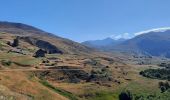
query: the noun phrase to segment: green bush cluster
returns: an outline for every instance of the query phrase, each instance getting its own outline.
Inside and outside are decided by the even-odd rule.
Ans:
[[[151,78],[154,79],[169,80],[170,80],[170,69],[146,69],[148,70],[141,71],[140,74],[141,75],[145,77]]]
[[[119,95],[119,100],[170,100],[169,97],[170,99],[170,94],[169,96],[170,92],[168,91],[169,92],[165,92],[158,94],[160,93],[155,94],[157,93],[152,93],[144,94],[146,93],[141,93],[135,94],[137,93],[132,93],[131,91],[125,90],[127,91],[122,91]],[[163,83],[164,85],[168,83]]]

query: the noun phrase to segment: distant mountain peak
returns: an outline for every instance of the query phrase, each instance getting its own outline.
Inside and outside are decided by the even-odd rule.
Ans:
[[[113,39],[116,41],[122,41],[129,40],[124,38],[120,38],[118,39]]]
[[[108,38],[102,39],[105,40],[114,40],[110,37],[106,37]]]

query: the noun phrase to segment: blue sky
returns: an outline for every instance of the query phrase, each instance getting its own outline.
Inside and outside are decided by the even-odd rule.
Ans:
[[[8,21],[25,23],[31,25],[35,26],[49,32],[54,33],[59,36],[65,37],[75,41],[80,42],[87,40],[103,39],[110,36],[115,37],[120,37],[122,36],[127,37],[132,36],[135,32],[143,31],[149,29],[164,27],[170,27],[170,0],[1,0],[0,7],[0,21]]]

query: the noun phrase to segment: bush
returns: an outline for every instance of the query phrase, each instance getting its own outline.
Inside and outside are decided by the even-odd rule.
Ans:
[[[13,63],[9,60],[3,60],[2,59],[1,64],[5,66],[9,66]]]
[[[159,82],[159,87],[162,93],[166,91],[170,88],[170,84],[167,82]]]
[[[97,68],[99,69],[95,69],[91,70],[91,71],[88,81],[106,81],[104,82],[108,81],[112,81],[112,75],[110,70],[106,68]]]
[[[129,92],[131,91],[124,91],[122,92],[121,92],[119,96],[119,100],[133,100],[133,97],[131,93]]]
[[[166,80],[170,80],[170,69],[164,69],[166,68],[162,69],[148,69],[140,72],[139,74],[145,77],[151,78],[154,79]]]
[[[166,88],[162,86],[161,85],[160,89],[162,93],[166,91]]]

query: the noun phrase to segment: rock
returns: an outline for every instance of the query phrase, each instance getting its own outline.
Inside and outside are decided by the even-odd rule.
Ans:
[[[16,37],[13,42],[12,47],[15,47],[19,46],[19,37]]]
[[[63,54],[63,52],[54,45],[49,42],[43,40],[35,39],[37,38],[27,37],[21,37],[21,39],[30,44],[40,48],[47,51],[47,53],[52,54],[58,53],[59,54]]]
[[[45,54],[48,53],[44,50],[40,49],[39,50],[35,52],[34,57],[38,58],[39,57],[45,57]]]

